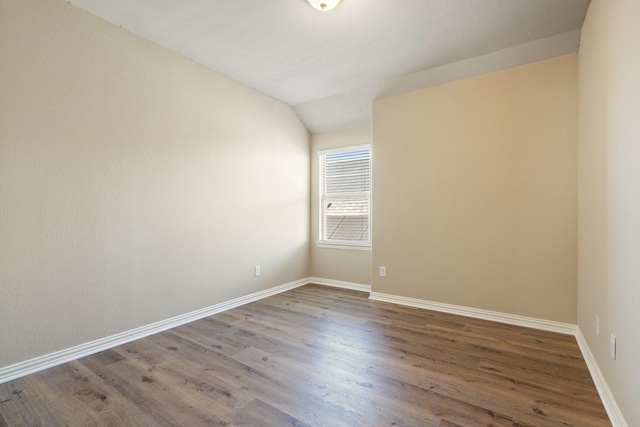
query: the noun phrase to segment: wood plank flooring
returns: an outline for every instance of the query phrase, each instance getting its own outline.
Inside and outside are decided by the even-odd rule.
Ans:
[[[372,301],[366,293],[308,285],[32,375],[0,385],[0,426],[332,426],[429,426],[448,427],[487,426],[534,427],[557,426],[596,427],[611,426],[574,337]]]

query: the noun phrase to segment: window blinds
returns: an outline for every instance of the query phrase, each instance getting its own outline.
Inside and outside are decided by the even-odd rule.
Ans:
[[[330,242],[343,243],[368,244],[370,240],[370,148],[349,151],[333,152],[328,154],[320,155],[321,185],[321,240]]]

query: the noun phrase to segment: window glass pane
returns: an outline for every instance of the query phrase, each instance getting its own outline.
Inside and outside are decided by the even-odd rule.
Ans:
[[[363,200],[333,200],[325,199],[326,207],[326,240],[339,240],[344,241],[367,242],[369,239],[369,203],[367,199]]]

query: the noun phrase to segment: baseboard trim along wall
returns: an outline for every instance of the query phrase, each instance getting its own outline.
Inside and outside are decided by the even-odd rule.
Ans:
[[[309,284],[314,284],[326,286],[353,290],[365,292],[371,292],[371,285],[362,284],[358,283],[328,279],[321,278],[315,277],[309,277]]]
[[[519,326],[571,335],[575,335],[577,329],[577,325],[534,318],[498,312],[474,308],[435,302],[375,292],[371,292],[370,299],[378,301],[391,303],[442,312],[480,319]]]
[[[603,404],[611,422],[614,427],[628,427],[628,424],[624,418],[602,373],[598,366],[592,353],[580,329],[578,328],[575,335],[579,346],[596,387]]]
[[[302,286],[310,283],[309,277],[298,280],[207,307],[127,331],[52,353],[41,356],[5,367],[0,367],[0,384],[65,363],[154,334],[197,320],[240,306]]]

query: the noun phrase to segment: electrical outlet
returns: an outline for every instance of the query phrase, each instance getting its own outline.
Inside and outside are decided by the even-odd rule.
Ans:
[[[600,320],[599,315],[596,314],[596,332],[597,336],[600,336]]]
[[[379,273],[380,277],[386,277],[387,271],[385,266],[380,266],[380,271]]]
[[[616,338],[614,334],[611,334],[610,346],[610,350],[611,356],[613,360],[616,360]]]
[[[254,269],[254,276],[256,277],[260,276],[261,272],[261,267],[259,266],[255,266]]]

